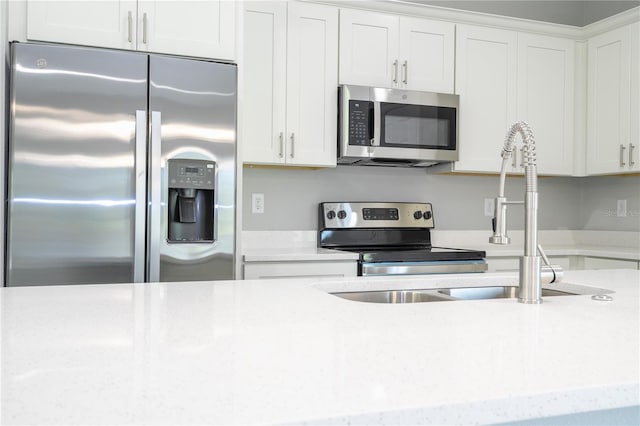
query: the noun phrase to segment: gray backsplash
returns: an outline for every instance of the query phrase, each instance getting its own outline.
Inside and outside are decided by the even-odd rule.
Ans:
[[[317,204],[324,201],[412,201],[429,202],[433,204],[436,229],[449,230],[471,230],[490,229],[490,218],[484,216],[484,199],[496,197],[498,186],[498,176],[479,176],[427,174],[425,170],[417,169],[340,166],[334,169],[317,170],[244,168],[243,209],[243,229],[249,231],[274,230],[315,230],[317,226]],[[539,179],[539,228],[543,230],[593,230],[640,231],[640,176],[622,177],[605,176],[584,178],[556,177]],[[523,200],[524,185],[523,177],[507,178],[506,191],[508,199]],[[523,207],[514,206],[509,208],[508,225],[510,229],[523,229]],[[265,214],[251,214],[251,193],[265,193]],[[627,199],[627,217],[616,217],[616,203],[618,199]]]
[[[580,214],[581,221],[579,229],[592,230],[635,231],[640,231],[640,176],[622,176],[618,177],[608,176],[602,177],[587,177],[580,180],[581,187]],[[627,199],[627,217],[617,217],[617,200]]]

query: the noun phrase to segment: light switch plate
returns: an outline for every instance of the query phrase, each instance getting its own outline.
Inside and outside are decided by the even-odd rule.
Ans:
[[[265,202],[264,193],[252,193],[252,213],[255,214],[260,214],[264,213],[265,209]]]
[[[484,201],[484,216],[487,217],[494,217],[495,215],[494,211],[495,207],[495,203],[494,199],[489,198],[485,198]]]

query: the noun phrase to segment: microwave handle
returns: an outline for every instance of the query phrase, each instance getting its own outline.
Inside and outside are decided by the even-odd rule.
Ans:
[[[370,122],[373,132],[373,137],[371,140],[371,146],[380,146],[381,134],[381,102],[377,101],[373,101],[373,116]]]

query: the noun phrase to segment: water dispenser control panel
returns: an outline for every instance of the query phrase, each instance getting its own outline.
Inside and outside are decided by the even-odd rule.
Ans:
[[[215,175],[216,163],[212,161],[206,160],[178,159],[170,159],[168,162],[168,167],[169,187],[174,188],[182,188],[186,189],[190,188],[199,189],[215,189]]]
[[[215,241],[216,235],[217,212],[215,202],[216,182],[216,162],[209,160],[183,159],[169,159],[167,163],[168,172],[167,205],[167,243],[211,243]]]

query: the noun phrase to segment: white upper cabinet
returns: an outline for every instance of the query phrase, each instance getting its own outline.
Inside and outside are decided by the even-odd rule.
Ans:
[[[340,46],[339,75],[340,83],[376,87],[394,87],[398,81],[398,34],[399,20],[397,16],[373,12],[345,9],[340,9]]]
[[[635,23],[591,38],[588,42],[588,86],[587,125],[587,162],[586,166],[588,174],[610,174],[640,171],[640,160],[637,155],[640,148],[638,99],[639,95],[638,76],[639,24]]]
[[[251,101],[243,103],[243,159],[244,163],[322,167],[336,166],[338,60],[338,9],[330,6],[292,2],[256,2],[244,4],[244,62],[243,79],[245,98]]]
[[[415,90],[445,93],[453,93],[454,89],[455,31],[455,25],[451,23],[406,17],[400,17],[399,45],[400,73],[400,82],[399,87]]]
[[[243,127],[242,137],[244,162],[265,163],[284,163],[285,159],[284,145],[286,118],[286,21],[287,5],[283,2],[253,2],[245,3],[243,15],[244,23],[244,42],[242,79],[246,101],[242,102],[243,114]]]
[[[457,26],[456,68],[456,91],[460,96],[459,125],[459,161],[453,165],[455,171],[468,172],[495,173],[500,171],[501,161],[500,156],[507,130],[515,121],[527,121],[532,128],[535,138],[538,173],[553,175],[571,175],[573,171],[573,112],[575,61],[575,44],[572,40],[521,33],[513,31],[463,25]],[[514,152],[508,173],[523,173],[521,144],[518,140],[518,150]]]
[[[456,47],[456,91],[460,96],[460,102],[458,119],[459,127],[459,161],[454,164],[454,171],[495,173],[500,171],[501,159],[500,155],[508,127],[516,120],[517,62],[517,33],[512,31],[462,25],[458,25]],[[513,167],[511,171],[515,171],[517,167]]]
[[[575,44],[573,40],[522,33],[518,33],[518,97],[517,120],[524,120],[528,122],[535,136],[535,141],[538,173],[550,175],[569,175],[573,174],[574,154],[574,95],[575,63]]]
[[[453,93],[455,24],[451,23],[392,15],[381,13],[347,9],[340,9],[340,83],[377,87],[395,88],[446,93]]]
[[[143,25],[138,25],[137,44],[139,50],[168,53],[210,58],[229,59],[235,59],[235,7],[234,2],[225,0],[175,1],[158,0],[160,1],[138,1],[138,21]]]
[[[137,1],[102,1],[96,2],[29,0],[27,4],[27,40],[47,41],[105,47],[131,49],[136,47],[136,31]]]
[[[221,0],[191,1],[141,1],[122,0],[86,1],[27,0],[27,40],[68,43],[72,44],[134,50],[222,59],[235,59],[235,6],[232,2]]]

